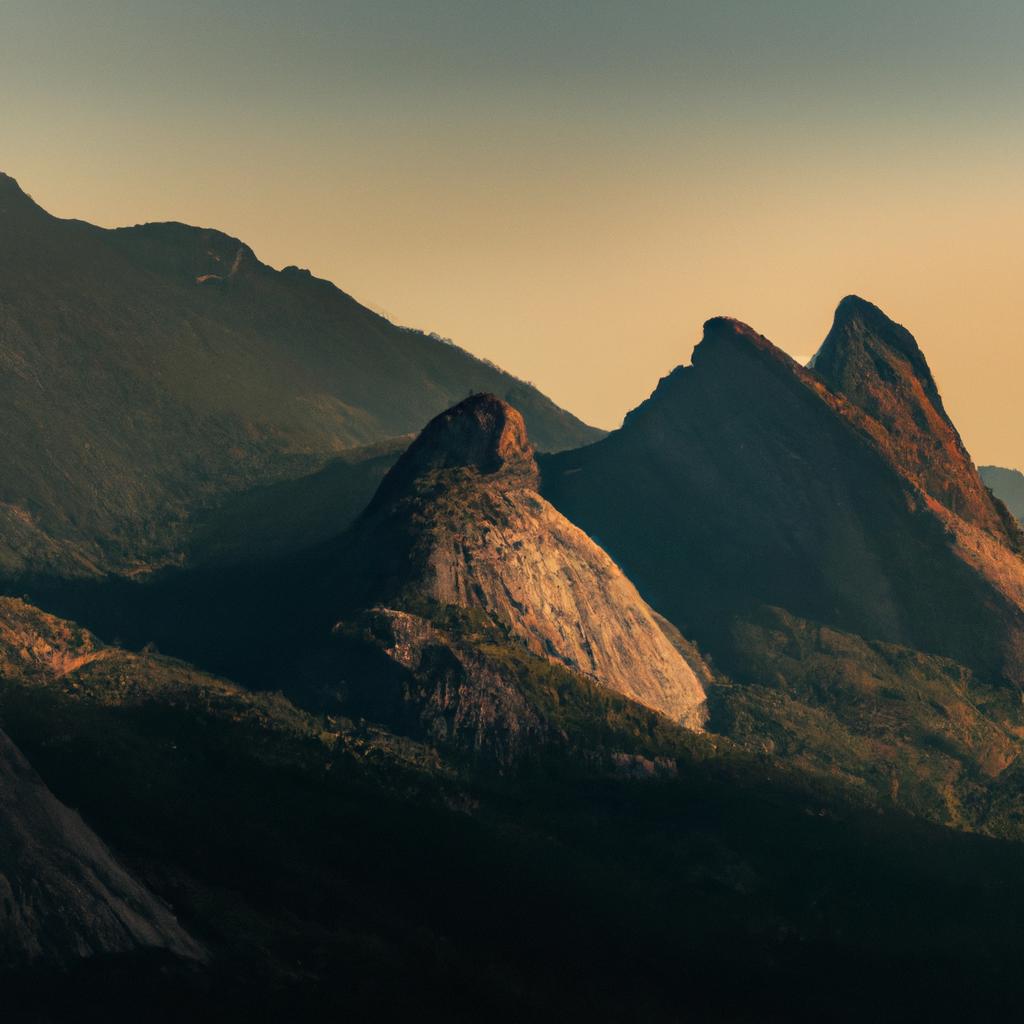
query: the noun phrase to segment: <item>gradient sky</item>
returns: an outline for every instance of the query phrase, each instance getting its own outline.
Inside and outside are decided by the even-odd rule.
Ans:
[[[191,2],[187,0],[0,0],[0,163],[50,212],[112,226],[166,218],[220,228],[243,238],[270,264],[307,266],[397,322],[437,331],[529,380],[593,424],[612,427],[674,366],[688,360],[704,319],[720,313],[742,318],[800,359],[810,355],[826,333],[837,299],[852,291],[874,301],[916,333],[932,365],[947,403],[977,461],[1024,467],[1020,404],[1024,366],[1024,259],[1024,4],[1017,0],[749,0],[595,2],[428,0]]]

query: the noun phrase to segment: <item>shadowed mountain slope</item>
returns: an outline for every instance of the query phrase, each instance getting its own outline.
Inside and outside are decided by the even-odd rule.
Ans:
[[[804,369],[747,326],[722,318],[709,321],[691,362],[663,379],[651,398],[627,416],[623,427],[595,445],[541,459],[546,497],[611,552],[657,609],[709,650],[728,661],[731,621],[766,603],[855,634],[953,657],[987,677],[1024,682],[1024,564],[1007,546],[1014,537],[977,477],[905,332],[880,357],[904,359],[908,397],[854,357],[866,351],[862,304],[843,305],[825,354],[826,370],[842,378],[841,367],[859,365],[855,397],[883,417],[876,420],[845,395],[832,391],[817,373]],[[949,455],[936,471],[933,489],[962,495],[961,507],[974,507],[976,522],[963,518],[930,493],[922,468],[927,427],[916,420],[925,403],[943,431],[933,443]],[[844,356],[845,336],[858,344]]]
[[[0,421],[5,441],[0,458],[0,571],[7,575],[44,570],[72,576],[144,568],[179,555],[188,515],[237,491],[314,471],[346,448],[418,430],[430,417],[472,391],[493,390],[520,405],[540,446],[555,450],[600,436],[530,387],[443,340],[394,326],[333,286],[293,267],[279,272],[261,263],[244,243],[220,232],[172,223],[111,230],[49,216],[7,176],[0,178]]]

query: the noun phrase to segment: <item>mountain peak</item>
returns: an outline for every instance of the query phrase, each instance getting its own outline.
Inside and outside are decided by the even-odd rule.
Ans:
[[[833,327],[815,358],[814,368],[827,379],[837,366],[848,358],[848,349],[866,335],[870,335],[876,343],[898,352],[907,359],[943,416],[946,416],[927,362],[915,338],[907,329],[887,316],[878,306],[852,293],[841,300],[835,311]]]
[[[675,720],[700,727],[705,667],[694,651],[685,657],[672,643],[630,581],[599,546],[538,494],[539,475],[521,414],[494,394],[475,394],[432,420],[383,481],[373,502],[348,536],[345,579],[359,581],[349,606],[384,607],[417,613],[423,601],[482,612],[521,642],[531,654],[566,667]]]
[[[0,217],[14,210],[29,210],[43,213],[41,209],[35,202],[21,187],[15,178],[0,171]]]
[[[925,357],[913,335],[871,303],[851,294],[838,303],[832,328],[812,362],[813,370],[832,391],[842,395],[868,416],[890,459],[915,483],[940,504],[1016,548],[1020,542],[1015,525],[989,496],[946,410]]]
[[[703,338],[693,351],[692,365],[698,366],[726,354],[762,355],[774,360],[786,362],[790,361],[788,356],[768,339],[739,319],[723,316],[708,319],[703,326]]]
[[[523,417],[515,408],[493,394],[482,393],[473,395],[432,419],[390,472],[389,477],[406,482],[434,470],[465,468],[475,470],[482,475],[511,474],[524,477],[532,483],[536,478],[533,448],[529,441]]]

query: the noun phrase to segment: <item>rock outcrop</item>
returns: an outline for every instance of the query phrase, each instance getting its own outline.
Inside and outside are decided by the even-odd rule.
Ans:
[[[0,967],[39,962],[61,966],[83,957],[158,948],[189,959],[204,959],[204,951],[179,924],[169,910],[133,878],[116,861],[107,848],[78,815],[56,799],[7,736],[0,731]]]
[[[381,552],[391,551],[392,565],[384,574],[365,565],[349,568],[348,575],[374,581],[362,604],[415,610],[423,602],[478,611],[500,625],[532,654],[562,665],[675,720],[698,725],[704,698],[702,681],[709,673],[695,653],[688,663],[659,626],[650,608],[608,555],[537,493],[537,469],[522,417],[513,407],[492,395],[475,395],[434,419],[391,470],[363,518],[354,529],[350,546],[379,564]]]
[[[927,361],[913,336],[874,305],[853,295],[840,301],[832,328],[813,360],[813,369],[834,392],[845,397],[867,416],[865,426],[908,479],[951,512],[1017,550],[1024,548],[1019,530],[1002,505],[985,486],[945,408]]]

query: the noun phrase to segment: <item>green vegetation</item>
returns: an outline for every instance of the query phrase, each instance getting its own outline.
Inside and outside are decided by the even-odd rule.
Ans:
[[[715,689],[713,726],[747,747],[766,751],[801,769],[845,778],[875,792],[879,797],[914,814],[955,827],[1020,838],[1019,812],[1013,802],[994,805],[990,796],[1004,773],[1022,753],[1018,694],[1006,686],[985,685],[966,668],[949,659],[859,637],[795,617],[779,609],[766,608],[734,625],[731,664],[740,683]]]

